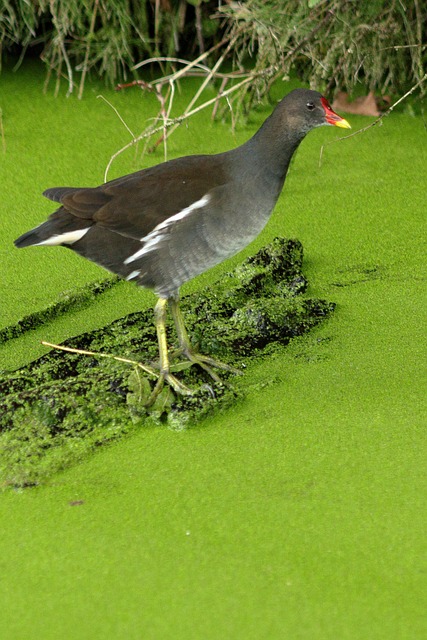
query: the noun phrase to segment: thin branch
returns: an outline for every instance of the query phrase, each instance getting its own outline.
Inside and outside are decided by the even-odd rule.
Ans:
[[[158,127],[150,128],[142,133],[112,155],[105,170],[104,176],[104,180],[107,181],[107,177],[112,164],[117,157],[140,141],[149,137],[150,137],[159,132],[164,131],[165,126],[168,128],[178,125],[195,114],[213,104],[218,100],[218,95],[179,117],[177,117]],[[221,98],[225,98],[232,93],[236,91],[253,80],[257,76],[263,75],[264,72],[259,72],[248,77],[222,93]]]
[[[116,107],[101,94],[97,96],[97,99],[101,99],[105,101],[116,114],[124,126],[133,138],[136,136],[134,134],[122,117],[118,111]]]
[[[205,49],[203,35],[202,20],[201,3],[195,5],[196,31],[198,44],[200,53],[205,53]]]
[[[200,96],[217,71],[217,69],[221,66],[229,51],[234,44],[237,38],[237,35],[229,41],[228,45],[222,54],[218,59],[213,68],[209,71],[201,85],[187,106],[184,112],[184,116],[191,111],[192,107],[197,101]],[[159,138],[154,145],[153,150],[165,139],[165,135],[171,135],[181,123],[177,122],[178,123],[173,124],[169,131]]]
[[[397,45],[389,46],[380,48],[379,51],[393,50],[397,50],[411,48],[423,48],[427,47],[427,43],[423,44],[424,43],[416,43],[418,44]]]
[[[154,369],[137,361],[114,355],[73,348],[55,344],[45,341],[41,341],[42,345],[50,348],[59,350],[80,355],[84,355],[94,357],[113,359],[117,361],[126,363],[127,364],[131,364],[141,369],[148,374],[158,378],[158,375]]]
[[[228,77],[224,77],[222,81],[221,85],[217,94],[217,99],[214,105],[214,107],[212,111],[211,119],[214,120],[219,106],[219,101],[222,95],[228,81]]]
[[[162,93],[163,85],[156,85],[156,96],[160,102],[161,106],[161,109],[157,120],[161,118],[163,122],[163,134],[162,138],[164,142],[164,160],[167,161],[167,125],[169,120],[170,112],[172,107],[175,90],[173,81],[169,80],[169,88],[165,97]],[[166,104],[169,99],[169,104],[166,110]]]
[[[223,47],[226,43],[230,41],[230,36],[224,37],[224,39],[217,43],[207,51],[206,51],[193,60],[188,62],[187,67],[180,71],[181,72],[176,72],[174,80],[178,80],[182,76],[186,75],[187,71],[191,68],[198,65],[207,58],[215,51],[219,48]],[[158,57],[154,57],[140,62],[133,66],[133,70],[136,70],[146,65],[156,62],[165,60],[168,61],[168,58]],[[241,34],[243,30],[242,28],[235,31],[234,38]]]
[[[50,10],[52,17],[52,21],[57,31],[57,37],[62,55],[64,61],[67,69],[68,84],[68,88],[67,95],[68,96],[72,93],[74,85],[73,78],[73,73],[70,61],[65,47],[63,35],[61,32],[61,24],[55,10],[55,5],[54,0],[50,0]]]
[[[352,133],[328,142],[323,145],[320,150],[319,163],[319,167],[321,165],[323,154],[324,147],[337,142],[348,139],[365,132],[373,127],[377,125],[382,125],[382,120],[392,112],[399,104],[416,91],[427,79],[427,72],[417,83],[400,98],[394,103],[383,113],[374,121],[368,125]]]
[[[94,31],[97,12],[98,10],[99,0],[95,0],[92,14],[91,19],[89,31],[87,37],[87,42],[83,65],[82,68],[82,73],[78,95],[78,98],[81,99],[83,94],[85,80],[88,68],[89,57],[90,51],[91,41]]]
[[[45,63],[48,67],[47,74],[46,72],[46,77],[43,88],[43,92],[46,93],[50,80],[51,73],[54,69],[54,63],[49,60],[45,55],[40,55],[41,61]],[[57,74],[57,86],[55,89],[55,96],[58,95],[60,78],[62,77],[70,82],[70,77],[59,68],[56,70]],[[77,84],[72,81],[73,88],[77,88]],[[67,95],[68,95],[73,91],[69,88]],[[61,62],[58,63],[61,64]]]
[[[185,76],[198,77],[202,75],[205,77],[206,73],[210,73],[211,69],[206,65],[200,63],[194,64],[194,62],[181,58],[166,56],[158,56],[160,57],[148,59],[136,65],[134,69],[139,68],[147,64],[154,62],[165,62],[176,63],[184,65],[185,71]],[[171,79],[176,81],[178,78],[176,70],[175,72],[169,75],[163,76],[149,83],[143,80],[138,79],[127,83],[116,85],[115,89],[118,90],[135,86],[140,86],[144,89],[149,88],[157,84],[162,84]],[[239,70],[237,70],[224,73],[216,72],[214,76],[216,78],[236,78],[249,76],[251,72]],[[195,68],[200,69],[201,73],[194,71],[192,74],[188,69]],[[212,52],[213,48],[209,51]]]

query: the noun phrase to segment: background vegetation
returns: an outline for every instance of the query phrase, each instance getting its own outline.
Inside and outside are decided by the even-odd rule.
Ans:
[[[153,59],[160,63],[160,73],[167,73],[167,65],[178,64],[176,57],[193,59],[198,56],[212,64],[217,60],[243,73],[250,67],[254,82],[243,84],[241,93],[251,98],[263,96],[276,78],[293,74],[319,88],[330,91],[336,88],[352,92],[360,81],[367,89],[395,93],[417,83],[426,74],[427,52],[427,3],[423,0],[251,0],[237,2],[230,0],[116,0],[3,0],[0,9],[0,50],[2,57],[40,55],[47,67],[46,82],[55,81],[59,90],[59,78],[66,76],[69,92],[76,90],[82,95],[87,74],[98,74],[110,85],[136,77],[138,63]],[[221,78],[221,90],[228,80]],[[154,71],[159,74],[157,63]]]

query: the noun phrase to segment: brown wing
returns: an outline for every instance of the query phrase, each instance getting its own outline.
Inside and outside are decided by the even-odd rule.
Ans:
[[[64,210],[82,221],[89,221],[123,236],[140,240],[166,219],[178,213],[200,199],[215,187],[224,184],[226,177],[217,156],[190,156],[170,161],[142,171],[127,175],[104,184],[96,188],[55,188],[47,190],[43,195],[62,204]]]

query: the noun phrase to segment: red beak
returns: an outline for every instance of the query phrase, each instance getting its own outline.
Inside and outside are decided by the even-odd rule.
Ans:
[[[342,128],[352,128],[348,121],[341,117],[333,111],[330,105],[326,99],[322,96],[321,101],[322,105],[325,111],[325,117],[326,121],[329,125],[333,125]]]

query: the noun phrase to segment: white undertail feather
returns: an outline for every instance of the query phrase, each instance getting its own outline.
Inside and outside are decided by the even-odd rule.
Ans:
[[[58,235],[54,235],[47,239],[41,242],[35,244],[34,246],[43,246],[66,244],[73,244],[82,238],[86,234],[90,227],[86,228],[68,232]]]
[[[189,215],[194,211],[202,208],[208,204],[211,198],[209,194],[206,194],[199,200],[195,202],[178,213],[168,218],[158,225],[146,236],[141,239],[141,242],[144,243],[142,248],[125,260],[125,264],[128,264],[138,259],[144,255],[155,250],[163,238],[168,227],[172,224],[184,218]]]

